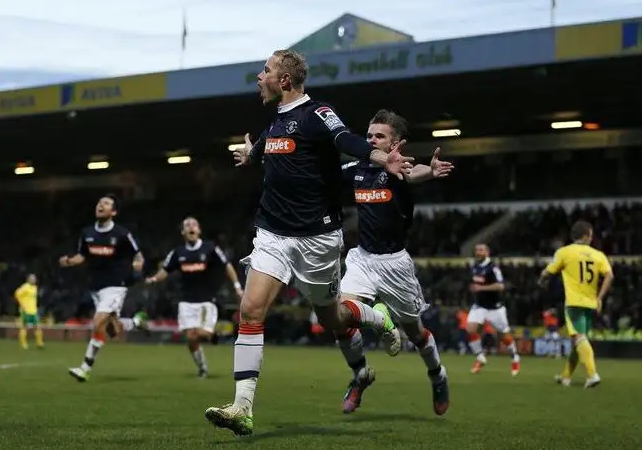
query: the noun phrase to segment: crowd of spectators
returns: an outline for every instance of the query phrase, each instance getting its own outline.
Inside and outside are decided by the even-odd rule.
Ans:
[[[0,316],[16,314],[12,293],[28,272],[36,272],[40,280],[41,309],[56,320],[92,315],[93,304],[86,288],[83,268],[61,269],[56,265],[59,255],[73,253],[80,228],[93,223],[93,208],[103,189],[86,189],[47,197],[36,193],[13,194],[3,201],[3,208],[11,213],[11,219],[1,222],[0,254],[3,262],[0,268]],[[189,192],[189,186],[182,190],[174,188],[154,192],[153,199],[119,192],[125,199],[118,220],[137,236],[147,260],[146,273],[154,272],[167,252],[181,241],[179,226],[184,217],[194,214],[201,222],[206,236],[216,239],[234,262],[249,252],[253,233],[252,219],[260,186],[243,194],[243,200],[225,193],[215,196],[201,192]],[[569,226],[579,218],[587,219],[595,226],[595,245],[611,255],[642,255],[642,203],[622,204],[610,208],[599,204],[567,210],[559,206],[527,210],[516,214],[510,226],[490,242],[494,257],[552,255],[555,249],[567,242]],[[408,250],[415,257],[460,256],[461,244],[505,213],[507,209],[437,209],[419,211],[409,234]],[[526,265],[501,264],[507,283],[505,298],[512,324],[540,325],[542,309],[561,303],[561,287],[554,284],[556,291],[545,291],[536,286],[536,280],[542,264]],[[615,265],[616,280],[602,317],[605,326],[615,327],[624,320],[641,327],[642,264],[632,263]],[[427,298],[448,308],[466,307],[472,299],[469,293],[470,273],[466,265],[442,265],[418,265],[418,273]],[[130,292],[124,315],[143,307],[154,317],[165,318],[174,317],[176,308],[175,284],[171,282],[166,286],[137,286]],[[218,299],[232,305],[227,314],[223,308],[222,317],[233,315],[235,300],[232,290],[226,285]],[[283,305],[305,304],[295,293],[289,292],[279,301]],[[354,234],[346,238],[348,246],[354,245]],[[276,314],[277,323],[282,323],[287,315]],[[242,277],[244,268],[236,267]]]
[[[555,250],[569,241],[569,230],[573,223],[581,218],[593,224],[594,230],[594,246],[609,255],[642,255],[642,203],[616,204],[610,208],[602,204],[598,203],[582,207],[577,205],[569,212],[561,206],[551,206],[523,211],[516,214],[509,227],[490,243],[495,254],[508,255],[552,255]]]

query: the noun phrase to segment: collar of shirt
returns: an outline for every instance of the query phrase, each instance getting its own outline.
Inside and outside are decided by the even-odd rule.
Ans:
[[[279,105],[277,109],[278,113],[283,113],[288,112],[310,100],[310,99],[309,95],[305,94],[303,96],[296,100],[287,104],[281,105]]]
[[[191,246],[189,242],[186,242],[185,247],[189,250],[194,251],[192,250],[197,250],[201,248],[203,242],[202,239],[199,239],[192,245]]]
[[[105,233],[110,231],[114,228],[114,224],[115,225],[113,221],[109,221],[108,223],[101,227],[99,223],[100,222],[96,222],[94,227],[97,232]]]
[[[490,258],[486,258],[481,262],[479,264],[480,267],[486,267],[489,263],[490,265],[491,260]]]

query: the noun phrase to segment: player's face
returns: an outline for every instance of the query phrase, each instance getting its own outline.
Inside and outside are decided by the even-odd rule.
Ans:
[[[111,219],[116,213],[114,209],[114,201],[110,198],[104,197],[98,200],[95,210],[95,214],[97,219],[101,219],[103,220],[107,219]]]
[[[36,285],[37,281],[37,279],[35,275],[34,274],[30,274],[27,279],[27,282],[32,285]]]
[[[191,242],[195,242],[200,238],[201,232],[200,225],[198,221],[194,219],[186,219],[183,223],[183,235],[185,239]]]
[[[475,255],[476,259],[481,261],[482,260],[486,259],[489,255],[489,251],[487,246],[483,245],[476,245],[475,250]]]
[[[257,75],[258,80],[257,82],[262,100],[264,105],[277,100],[281,98],[283,90],[282,89],[283,76],[279,76],[278,65],[279,67],[279,57],[272,55],[267,61],[262,72]]]
[[[398,142],[394,137],[393,128],[386,124],[371,124],[368,129],[366,137],[367,141],[376,148],[386,152],[390,152],[394,144]]]

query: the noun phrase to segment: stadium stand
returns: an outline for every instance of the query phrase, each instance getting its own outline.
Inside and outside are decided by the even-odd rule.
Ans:
[[[635,202],[630,204],[616,203],[611,207],[598,203],[582,206],[577,205],[570,211],[561,206],[549,206],[529,209],[516,213],[508,230],[492,241],[491,246],[497,255],[552,255],[554,251],[569,240],[568,233],[571,225],[581,218],[593,224],[595,231],[593,245],[610,255],[642,255],[642,203]]]

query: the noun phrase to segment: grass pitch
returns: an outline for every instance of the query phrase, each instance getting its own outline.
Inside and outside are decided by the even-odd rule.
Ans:
[[[521,375],[511,378],[508,358],[492,356],[482,375],[470,375],[471,357],[445,356],[451,383],[451,409],[443,418],[432,414],[431,393],[421,361],[416,354],[403,354],[393,359],[380,352],[369,353],[370,362],[377,371],[377,382],[365,393],[363,406],[353,415],[342,415],[340,402],[350,377],[338,349],[294,347],[290,348],[267,347],[254,412],[255,436],[239,439],[226,430],[217,430],[204,420],[205,408],[233,400],[232,346],[206,347],[212,378],[201,381],[185,347],[120,344],[107,345],[99,354],[92,378],[81,385],[67,374],[67,368],[81,363],[85,344],[49,343],[44,351],[20,349],[15,341],[0,341],[0,450],[40,449],[63,450],[186,449],[239,448],[293,450],[385,449],[502,450],[642,449],[642,434],[637,428],[642,417],[641,362],[601,360],[597,364],[604,383],[593,390],[582,390],[583,370],[578,369],[576,385],[567,389],[553,383],[552,376],[561,369],[562,361],[524,357]]]

